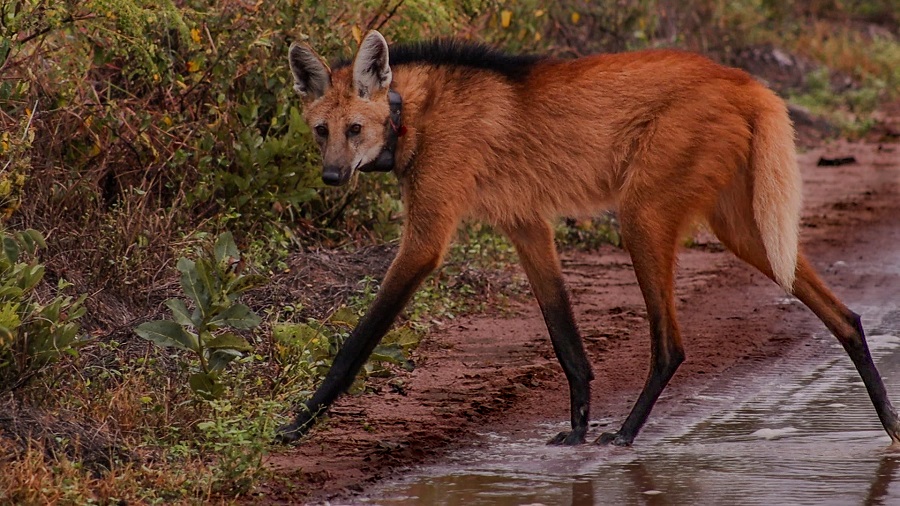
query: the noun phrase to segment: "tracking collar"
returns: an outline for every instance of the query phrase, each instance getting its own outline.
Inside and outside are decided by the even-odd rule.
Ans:
[[[358,169],[361,172],[389,172],[394,169],[395,161],[395,152],[398,139],[406,133],[406,128],[401,122],[401,116],[403,100],[400,94],[391,88],[388,93],[390,112],[386,127],[387,135],[382,150],[376,158]]]

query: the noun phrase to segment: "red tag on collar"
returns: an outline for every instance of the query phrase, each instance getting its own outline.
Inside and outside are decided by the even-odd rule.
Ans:
[[[393,120],[390,120],[390,124],[393,130],[398,137],[401,137],[405,135],[407,131],[406,125],[402,125],[398,128],[396,124],[395,124]]]

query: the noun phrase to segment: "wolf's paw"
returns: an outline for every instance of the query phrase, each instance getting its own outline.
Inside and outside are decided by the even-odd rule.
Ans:
[[[585,431],[573,431],[569,432],[567,431],[561,432],[553,438],[547,443],[548,445],[569,446],[579,445],[585,443]]]
[[[287,444],[295,442],[307,433],[315,421],[314,418],[305,414],[300,414],[294,422],[277,427],[275,438],[276,442],[282,444]]]
[[[622,447],[631,446],[634,438],[630,438],[620,435],[620,432],[604,432],[593,442],[598,445],[613,445]]]

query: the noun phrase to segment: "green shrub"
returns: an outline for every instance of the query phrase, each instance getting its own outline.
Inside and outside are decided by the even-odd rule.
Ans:
[[[230,495],[246,494],[267,472],[263,459],[274,437],[277,419],[275,415],[283,407],[279,402],[260,400],[243,405],[224,399],[209,400],[212,416],[208,419],[197,423],[197,429],[202,432],[202,436],[198,442],[198,446],[201,451],[216,458],[210,470],[211,489],[217,493],[226,493]]]
[[[189,384],[192,390],[203,398],[211,399],[220,397],[224,391],[220,376],[230,362],[252,349],[251,343],[231,330],[247,330],[255,328],[262,320],[249,307],[236,301],[242,293],[261,284],[265,280],[260,276],[240,273],[240,254],[230,233],[224,233],[216,239],[214,247],[195,261],[185,258],[179,259],[177,268],[181,273],[181,285],[184,292],[191,300],[194,308],[191,312],[182,299],[170,299],[165,302],[172,315],[172,320],[160,320],[143,323],[134,330],[137,334],[163,348],[172,347],[190,352],[197,360],[197,370],[189,378]]]
[[[77,320],[85,314],[83,303],[85,295],[76,299],[70,296],[60,295],[43,304],[35,294],[35,289],[44,277],[45,267],[34,259],[38,247],[45,247],[44,237],[34,229],[16,233],[0,233],[3,251],[0,255],[0,391],[14,389],[23,385],[44,367],[65,354],[73,354],[78,346],[84,343],[85,338],[79,335],[80,326]],[[56,288],[61,291],[71,285],[61,278]]]

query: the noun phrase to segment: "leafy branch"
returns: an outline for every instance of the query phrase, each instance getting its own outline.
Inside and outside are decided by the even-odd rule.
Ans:
[[[195,309],[190,310],[184,300],[175,298],[167,300],[165,304],[171,312],[172,319],[147,322],[138,326],[135,330],[136,334],[163,348],[174,348],[191,352],[198,359],[199,369],[189,377],[189,384],[192,390],[204,398],[219,398],[225,389],[218,379],[229,363],[252,350],[251,344],[234,330],[250,330],[258,326],[261,320],[249,307],[237,301],[241,294],[264,283],[265,277],[240,273],[240,253],[230,232],[218,236],[211,252],[207,251],[196,260],[181,258],[177,263],[177,268],[181,273],[181,287]]]
[[[0,323],[0,390],[14,390],[24,385],[44,367],[65,354],[74,354],[77,347],[86,342],[79,334],[80,326],[77,320],[85,314],[84,297],[58,296],[44,304],[36,299],[34,290],[44,277],[45,267],[34,259],[38,249],[46,247],[44,237],[37,230],[26,230],[11,234],[0,232]],[[61,279],[57,285],[59,291],[72,285]]]

